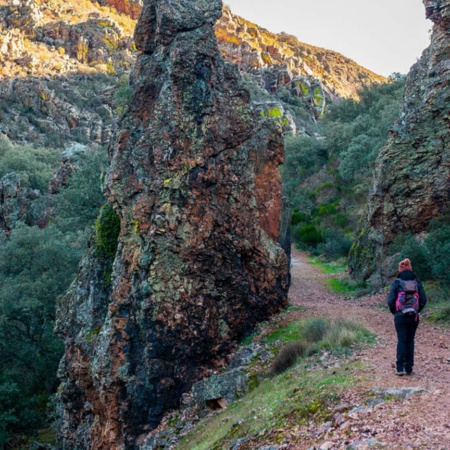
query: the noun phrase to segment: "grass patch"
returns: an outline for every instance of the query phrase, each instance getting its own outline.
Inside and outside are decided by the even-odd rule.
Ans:
[[[286,430],[306,423],[311,420],[323,420],[329,414],[330,410],[339,400],[341,392],[355,381],[351,377],[351,365],[338,369],[310,372],[307,368],[299,366],[272,379],[263,380],[252,392],[242,399],[230,405],[228,409],[214,416],[204,419],[187,437],[180,441],[177,448],[181,450],[219,450],[227,448],[239,438],[256,438],[260,440],[270,439],[274,443],[280,443],[284,437]]]
[[[311,258],[309,263],[320,268],[324,274],[337,274],[342,273],[346,271],[348,267],[346,259],[340,259],[336,261],[324,262],[320,261],[316,258]]]
[[[367,286],[365,282],[353,280],[348,277],[340,278],[336,278],[334,277],[327,280],[327,286],[331,291],[336,292],[342,294],[355,294],[364,295],[367,291]]]
[[[339,336],[349,332],[355,334],[355,342],[361,341],[364,343],[370,343],[374,342],[368,337],[373,337],[373,334],[363,327],[354,321],[348,320],[331,320],[318,317],[299,321],[295,321],[280,327],[263,338],[263,342],[269,344],[277,342],[286,343],[297,341],[305,341],[312,344],[323,344],[321,348],[332,350],[338,346],[334,347],[329,341],[334,339],[337,342],[345,342],[345,339],[338,338]]]
[[[427,315],[427,319],[435,323],[438,323],[446,325],[450,325],[450,303],[440,303],[436,304],[431,307],[431,314]]]
[[[313,318],[298,322],[293,322],[286,326],[274,331],[274,332],[266,337],[266,341],[270,343],[276,339],[280,342],[287,343],[278,354],[272,365],[272,374],[278,374],[283,372],[296,364],[300,358],[324,351],[335,352],[343,352],[355,347],[363,345],[372,344],[375,342],[375,335],[354,321],[342,320],[329,320],[321,318]]]
[[[271,351],[278,350],[278,369],[273,362],[270,378],[258,376],[260,380],[247,395],[231,404],[227,409],[205,418],[197,424],[188,435],[178,442],[177,449],[186,450],[219,450],[231,448],[236,441],[241,438],[248,439],[245,448],[258,448],[260,443],[280,444],[288,431],[311,421],[321,422],[327,419],[334,405],[338,403],[342,392],[355,383],[353,373],[360,363],[352,362],[343,363],[340,367],[318,369],[316,353],[323,351],[340,351],[367,343],[373,343],[376,336],[355,322],[342,320],[330,320],[318,317],[292,322],[277,329],[263,338],[261,342]],[[280,343],[284,343],[281,350]],[[316,370],[311,370],[312,365]]]

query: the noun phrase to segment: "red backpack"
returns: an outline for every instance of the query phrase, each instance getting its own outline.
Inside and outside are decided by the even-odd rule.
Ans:
[[[419,310],[419,303],[418,284],[416,280],[400,280],[401,286],[397,296],[396,303],[396,310],[408,315],[417,315]]]

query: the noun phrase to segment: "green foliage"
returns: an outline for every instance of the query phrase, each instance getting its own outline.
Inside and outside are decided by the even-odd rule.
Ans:
[[[129,74],[123,74],[118,80],[116,84],[115,96],[114,97],[114,102],[116,106],[116,111],[118,114],[122,114],[130,103],[133,95],[133,90],[130,85],[129,78]]]
[[[435,280],[443,284],[450,285],[450,273],[448,269],[450,262],[450,224],[447,223],[447,218],[442,221],[436,221],[431,224],[429,232],[426,238],[420,242],[414,235],[405,235],[397,238],[392,246],[391,251],[398,254],[396,263],[405,258],[410,258],[413,264],[414,270],[421,280]]]
[[[52,149],[42,148],[35,148],[30,145],[20,145],[12,144],[6,137],[0,137],[0,178],[9,173],[14,172],[19,176],[22,186],[42,191],[46,190],[54,171],[60,160],[60,151]]]
[[[100,149],[91,149],[83,155],[80,163],[80,167],[73,175],[67,184],[56,197],[56,209],[57,215],[56,219],[60,228],[66,231],[73,231],[85,228],[91,226],[96,218],[101,207],[104,203],[104,198],[101,188],[101,175],[106,165],[106,151],[101,147]]]
[[[62,353],[62,344],[54,334],[55,308],[58,297],[64,294],[77,273],[78,263],[85,251],[87,238],[92,232],[92,226],[100,204],[105,203],[100,188],[100,166],[105,162],[104,152],[91,151],[80,162],[81,168],[76,170],[57,195],[53,196],[52,206],[54,211],[52,223],[45,229],[24,226],[12,230],[8,238],[2,241],[0,247],[0,359],[2,363],[0,367],[0,444],[22,434],[32,436],[38,428],[44,426],[48,416],[49,400],[57,388],[56,372]],[[20,176],[30,180],[30,186],[43,189],[47,186],[51,171],[37,183],[32,176],[35,168],[24,165]],[[4,151],[0,157],[0,162],[8,161],[1,156],[16,149],[7,144],[0,147]],[[111,251],[108,241],[108,234],[101,233],[105,253]],[[40,154],[40,149],[32,149],[30,154]]]
[[[115,256],[118,244],[118,238],[120,231],[120,220],[118,215],[110,205],[105,205],[101,210],[99,218],[95,221],[95,233],[96,255],[101,258],[113,259]]]
[[[83,250],[72,243],[72,239],[59,231],[54,225],[42,230],[37,227],[24,227],[14,230],[7,241],[0,248],[0,359],[2,363],[0,370],[0,390],[3,389],[3,394],[15,399],[20,407],[3,419],[0,428],[5,430],[7,434],[27,432],[31,433],[44,422],[47,403],[49,396],[56,386],[56,372],[62,351],[62,344],[53,333],[56,299],[65,292],[76,273],[77,266]]]
[[[446,304],[440,304],[433,307],[433,310],[428,319],[436,323],[442,323],[440,324],[450,325],[450,302],[449,304],[448,300]]]
[[[301,244],[305,244],[306,246],[310,246],[319,244],[319,243],[323,242],[323,234],[321,230],[317,229],[315,225],[310,224],[301,227],[296,230],[295,236],[295,240]]]
[[[293,210],[292,223],[292,234],[294,242],[297,246],[332,260],[347,255],[363,214],[375,159],[386,141],[389,128],[399,114],[404,81],[400,76],[384,84],[373,85],[360,91],[359,100],[343,99],[328,106],[323,117],[318,124],[317,131],[319,137],[298,136],[285,138],[285,163],[282,169],[284,191],[290,201]]]

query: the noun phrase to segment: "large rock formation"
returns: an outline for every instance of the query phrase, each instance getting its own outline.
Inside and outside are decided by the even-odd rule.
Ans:
[[[280,244],[287,221],[282,221],[281,181],[278,167],[283,161],[283,141],[274,121],[267,119],[257,122],[250,108],[248,92],[242,88],[237,69],[225,63],[219,53],[213,27],[221,12],[221,0],[146,0],[135,35],[140,54],[133,79],[135,93],[129,109],[119,126],[115,143],[110,149],[111,167],[106,182],[106,191],[111,207],[106,207],[99,218],[89,254],[82,262],[78,278],[59,306],[57,332],[65,338],[66,351],[60,367],[62,382],[60,393],[59,449],[138,449],[146,434],[156,426],[165,410],[177,407],[181,394],[195,382],[212,372],[237,341],[249,333],[255,325],[286,305],[288,284],[288,259]]]
[[[381,279],[388,275],[390,267],[383,264],[386,250],[395,237],[406,232],[416,234],[426,231],[431,219],[440,217],[449,204],[450,180],[450,87],[450,0],[424,0],[427,18],[431,19],[434,23],[430,46],[424,52],[421,58],[412,68],[407,78],[401,119],[393,126],[387,145],[381,152],[376,165],[373,190],[370,197],[368,212],[368,223],[351,251],[350,268],[355,275],[365,278],[373,276],[374,281],[381,274]],[[388,273],[380,273],[384,267]]]

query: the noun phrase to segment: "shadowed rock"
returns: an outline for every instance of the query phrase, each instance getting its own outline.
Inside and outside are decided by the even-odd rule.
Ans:
[[[238,340],[250,333],[256,324],[287,305],[288,257],[279,242],[286,246],[286,240],[280,231],[289,229],[282,219],[281,180],[278,167],[283,161],[283,141],[274,121],[256,122],[249,105],[249,95],[241,86],[237,70],[224,62],[218,51],[213,26],[221,14],[222,1],[184,0],[150,0],[145,2],[136,31],[136,43],[141,53],[133,78],[134,98],[119,127],[115,142],[110,148],[111,166],[106,182],[107,197],[116,212],[106,206],[97,222],[89,253],[82,263],[78,278],[60,304],[56,330],[65,339],[66,350],[59,372],[62,382],[59,397],[58,448],[140,449],[147,433],[157,426],[164,412],[178,406],[181,395],[197,381],[212,373]]]

